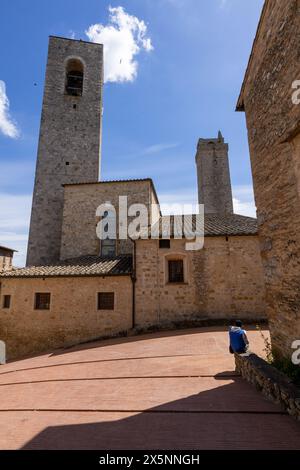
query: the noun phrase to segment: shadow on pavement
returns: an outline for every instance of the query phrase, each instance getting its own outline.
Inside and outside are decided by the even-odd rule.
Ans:
[[[130,450],[137,449],[141,450],[214,449],[300,449],[300,425],[288,416],[278,407],[264,400],[258,392],[238,377],[232,377],[227,384],[191,396],[140,412],[133,410],[75,410],[59,410],[59,418],[64,424],[46,428],[23,447],[24,450],[35,449],[54,449]],[[218,380],[224,379],[225,372],[216,376]],[[53,410],[50,414],[50,422],[52,413],[58,413]],[[52,417],[57,420],[57,415]]]

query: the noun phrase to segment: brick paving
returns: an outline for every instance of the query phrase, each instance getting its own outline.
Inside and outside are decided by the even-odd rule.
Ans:
[[[227,333],[223,328],[208,328],[204,329],[160,333],[88,344],[0,366],[0,449],[232,449],[300,449],[300,425],[278,407],[267,401],[252,387],[235,374],[233,357],[228,354]],[[257,331],[248,331],[252,348],[258,354],[263,354],[263,341]]]

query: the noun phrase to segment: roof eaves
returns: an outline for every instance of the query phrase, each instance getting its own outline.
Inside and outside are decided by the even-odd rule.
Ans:
[[[6,250],[12,252],[19,252],[17,250],[9,248],[10,247],[6,247],[1,245],[0,248],[1,249]]]
[[[245,111],[244,102],[244,93],[248,78],[254,55],[255,48],[258,40],[261,29],[262,24],[264,20],[269,0],[265,0],[260,18],[257,29],[251,52],[249,59],[241,89],[237,103],[236,107],[236,111],[239,112],[243,112]]]
[[[132,272],[125,272],[123,273],[118,273],[84,274],[38,274],[28,274],[24,275],[20,274],[5,274],[7,275],[0,274],[0,279],[32,279],[61,278],[95,278],[116,277],[132,276]]]
[[[121,183],[140,182],[146,182],[148,181],[152,183],[153,185],[153,180],[150,178],[141,178],[139,179],[130,179],[114,180],[96,181],[92,182],[72,183],[66,183],[62,185],[63,187],[72,186],[91,185],[99,184],[98,185],[104,184]]]

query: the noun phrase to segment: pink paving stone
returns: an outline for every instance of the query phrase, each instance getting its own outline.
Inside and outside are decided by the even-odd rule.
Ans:
[[[0,368],[0,449],[7,449],[168,449],[300,449],[300,426],[296,421],[282,413],[281,409],[266,400],[252,387],[235,375],[233,357],[228,354],[227,332],[223,329],[202,329],[163,333],[92,343],[8,364]],[[252,351],[263,354],[264,344],[259,332],[249,331]]]

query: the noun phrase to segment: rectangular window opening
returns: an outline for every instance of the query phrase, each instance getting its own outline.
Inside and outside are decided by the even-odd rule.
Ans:
[[[171,260],[168,262],[169,272],[169,283],[184,283],[184,264],[183,260]]]
[[[11,303],[11,296],[9,295],[4,295],[3,302],[3,309],[10,309]]]
[[[101,256],[106,257],[115,257],[116,255],[116,240],[107,239],[101,241]]]
[[[35,310],[50,310],[51,293],[36,293],[35,296]]]
[[[160,241],[159,239],[159,248],[162,249],[170,249],[171,245],[171,244],[170,240],[165,239],[161,239]]]
[[[107,293],[101,292],[103,293],[98,293],[98,310],[114,310],[115,299],[114,298],[114,293]]]

